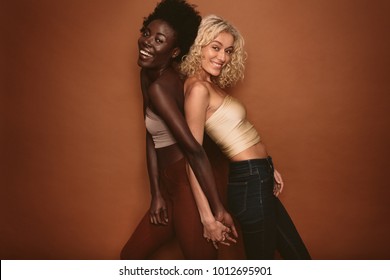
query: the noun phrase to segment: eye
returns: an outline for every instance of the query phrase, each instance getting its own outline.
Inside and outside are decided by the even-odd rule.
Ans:
[[[164,42],[164,41],[159,38],[156,38],[155,41],[160,44]]]
[[[141,36],[146,37],[150,36],[149,35],[149,31],[145,28],[143,28],[139,31],[141,31]]]
[[[233,53],[233,49],[227,49],[226,52],[227,54],[231,55]]]
[[[212,46],[212,49],[216,50],[214,51],[219,51],[221,49],[217,46]]]

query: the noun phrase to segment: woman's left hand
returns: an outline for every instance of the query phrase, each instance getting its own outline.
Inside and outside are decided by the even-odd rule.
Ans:
[[[275,169],[274,172],[274,187],[273,192],[276,197],[282,192],[284,185],[282,178],[279,172]]]
[[[235,239],[229,236],[231,230],[220,222],[215,220],[213,220],[209,222],[202,222],[203,224],[203,237],[208,241],[212,241],[213,245],[217,250],[218,248],[218,242],[223,245],[230,246],[230,242],[235,243],[237,243]]]

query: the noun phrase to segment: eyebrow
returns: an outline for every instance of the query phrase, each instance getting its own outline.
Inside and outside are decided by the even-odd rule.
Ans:
[[[223,45],[220,41],[216,40],[214,40],[210,43],[217,43],[221,46],[223,46]],[[232,45],[227,47],[224,49],[229,49],[230,48],[234,49],[234,46]]]
[[[155,34],[160,35],[166,38],[167,36],[165,34],[158,32]]]
[[[222,43],[217,40],[214,40],[210,42],[213,43],[219,43],[217,44],[222,45]]]
[[[141,32],[146,31],[150,32],[150,28],[144,26],[144,27],[141,28]],[[160,32],[155,33],[158,35],[160,35],[166,38],[167,36],[164,34]]]

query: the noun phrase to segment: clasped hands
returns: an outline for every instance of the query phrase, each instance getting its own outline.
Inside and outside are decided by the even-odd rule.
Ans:
[[[216,249],[218,249],[218,243],[228,246],[232,243],[237,243],[236,239],[238,236],[233,220],[229,213],[224,209],[215,216],[206,221],[202,221],[204,230],[203,231],[203,235],[205,239],[209,242],[211,241]],[[168,213],[165,201],[161,196],[153,196],[152,199],[150,208],[149,213],[150,222],[155,225],[166,226],[168,223]]]
[[[211,219],[210,221],[203,221],[204,229],[203,237],[204,236],[208,242],[212,241],[214,247],[218,250],[218,243],[228,246],[230,246],[230,243],[237,243],[236,239],[238,236],[233,220],[229,213],[225,209],[216,215],[215,219]],[[276,170],[274,170],[274,184],[273,193],[277,198],[283,190],[284,184],[281,174]]]
[[[208,221],[202,221],[204,228],[203,237],[209,242],[211,241],[216,249],[219,249],[218,244],[222,244],[228,246],[232,243],[236,243],[238,236],[233,220],[229,213],[224,211],[218,214],[217,214],[215,218]]]

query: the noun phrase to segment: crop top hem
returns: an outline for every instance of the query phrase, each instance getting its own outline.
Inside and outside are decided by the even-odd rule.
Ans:
[[[169,129],[163,120],[148,107],[146,109],[145,120],[145,124],[147,131],[151,134],[154,144],[155,148],[162,148],[170,146],[176,143],[176,141]]]
[[[206,132],[210,137],[220,148],[223,153],[229,158],[231,158],[243,151],[260,142],[260,137],[255,128],[247,119],[245,107],[236,99],[229,95],[227,95],[217,110],[206,120],[205,127]]]

